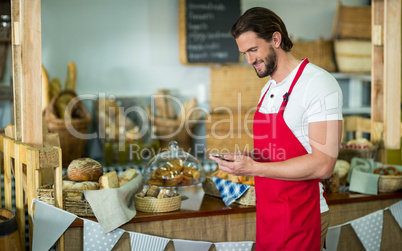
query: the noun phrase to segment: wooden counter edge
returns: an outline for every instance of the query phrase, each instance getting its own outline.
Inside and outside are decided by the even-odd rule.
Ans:
[[[244,207],[227,208],[223,208],[216,210],[196,211],[182,210],[166,213],[147,213],[137,212],[137,216],[132,219],[127,223],[134,223],[143,222],[158,221],[178,219],[198,217],[205,217],[219,215],[223,215],[241,213],[252,213],[256,210],[254,206],[242,206]],[[344,204],[348,203],[370,201],[390,199],[401,198],[402,200],[402,192],[386,193],[381,193],[377,195],[370,195],[354,193],[344,192],[345,193],[328,194],[328,198],[327,201],[329,206],[339,204]],[[88,219],[93,221],[97,221],[95,217],[81,217],[76,219],[69,227],[83,227],[83,222],[80,218]]]

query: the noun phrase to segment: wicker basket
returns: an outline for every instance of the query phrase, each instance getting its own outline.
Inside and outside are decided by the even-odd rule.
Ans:
[[[146,197],[142,198],[138,196],[138,194],[137,193],[134,197],[135,207],[138,211],[156,213],[169,212],[179,210],[181,206],[182,197],[181,195],[168,198],[159,199],[152,197]]]
[[[83,191],[75,190],[63,190],[63,209],[78,216],[93,217],[95,216],[92,210],[90,205],[86,199],[81,200],[69,198],[71,197],[66,195],[69,194],[74,195],[74,197],[82,195]],[[54,205],[54,193],[53,184],[48,184],[50,185],[45,185],[38,188],[37,191],[38,199],[50,205]]]
[[[371,73],[371,40],[343,39],[334,39],[334,47],[336,63],[338,68],[339,72],[344,73]]]
[[[395,192],[401,189],[402,189],[402,176],[396,176],[384,175],[380,175],[380,177],[378,183],[378,191],[382,193],[391,192]]]
[[[360,149],[346,148],[340,148],[339,151],[338,159],[345,160],[349,162],[351,162],[352,158],[355,157],[364,158],[368,158],[375,159],[377,156],[378,149],[378,145],[376,144],[373,145],[373,146]]]
[[[61,119],[56,116],[55,108],[54,106],[57,99],[64,95],[71,95],[75,98],[77,96],[75,92],[68,90],[61,92],[51,100],[45,111],[45,119],[49,132],[58,133],[62,150],[62,163],[63,167],[67,167],[72,160],[82,157],[84,152],[86,143],[86,139],[82,137],[78,137],[76,135],[72,135],[69,130],[75,131],[81,134],[87,134],[91,120],[91,116],[81,101],[77,102],[74,107],[74,113],[71,120],[67,120]]]
[[[333,55],[334,54],[333,47],[333,40],[325,40],[320,38],[315,41],[293,41],[294,45],[292,49],[293,55],[301,59],[308,58],[311,63],[316,65],[324,69],[329,72],[335,72],[336,68],[335,61]]]
[[[251,186],[242,196],[234,201],[236,203],[243,205],[256,206],[255,187]],[[221,195],[214,182],[212,178],[207,176],[202,184],[203,186],[204,192],[208,195],[221,198]]]

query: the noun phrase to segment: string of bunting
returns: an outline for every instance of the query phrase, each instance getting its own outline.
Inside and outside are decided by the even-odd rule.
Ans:
[[[230,250],[247,251],[251,250],[254,243],[253,241],[231,242],[220,242],[216,243],[201,241],[197,241],[177,239],[172,239],[128,231],[118,228],[105,234],[102,229],[99,223],[87,219],[81,218],[73,214],[45,203],[34,198],[32,205],[35,204],[35,216],[33,220],[34,225],[33,232],[32,250],[49,250],[76,218],[82,219],[84,223],[84,242],[84,250],[112,250],[124,232],[130,233],[131,251],[155,250],[159,250],[163,251],[169,242],[173,241],[175,250],[181,251],[188,250],[200,251],[209,250],[213,244],[217,251]],[[327,234],[327,250],[337,250],[341,227],[350,224],[356,233],[366,250],[380,250],[383,225],[383,211],[389,210],[402,230],[402,200],[386,208],[359,218],[336,226],[330,227]]]
[[[201,251],[208,250],[213,243],[217,251],[231,250],[246,251],[250,251],[253,245],[253,241],[234,242],[221,242],[217,243],[176,239],[172,239],[128,231],[118,228],[105,234],[102,229],[99,223],[83,218],[81,218],[71,213],[58,208],[38,200],[34,199],[31,205],[35,204],[35,216],[33,220],[34,225],[33,232],[32,250],[35,251],[49,250],[76,218],[83,220],[84,224],[84,231],[83,250],[112,250],[124,232],[130,233],[131,251],[163,251],[169,242],[173,241],[175,250],[182,251],[188,250]]]

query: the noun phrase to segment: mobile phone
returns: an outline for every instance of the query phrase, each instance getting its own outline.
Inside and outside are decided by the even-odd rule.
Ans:
[[[216,157],[225,161],[232,162],[234,162],[234,160],[227,159],[223,157],[223,155],[216,153],[211,153],[210,156]]]

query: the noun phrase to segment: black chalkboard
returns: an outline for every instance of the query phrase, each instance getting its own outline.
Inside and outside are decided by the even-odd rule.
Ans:
[[[241,14],[240,5],[240,0],[180,0],[179,13],[179,27],[180,59],[183,64],[233,63],[240,63],[240,55],[235,41],[229,32],[232,26]]]

